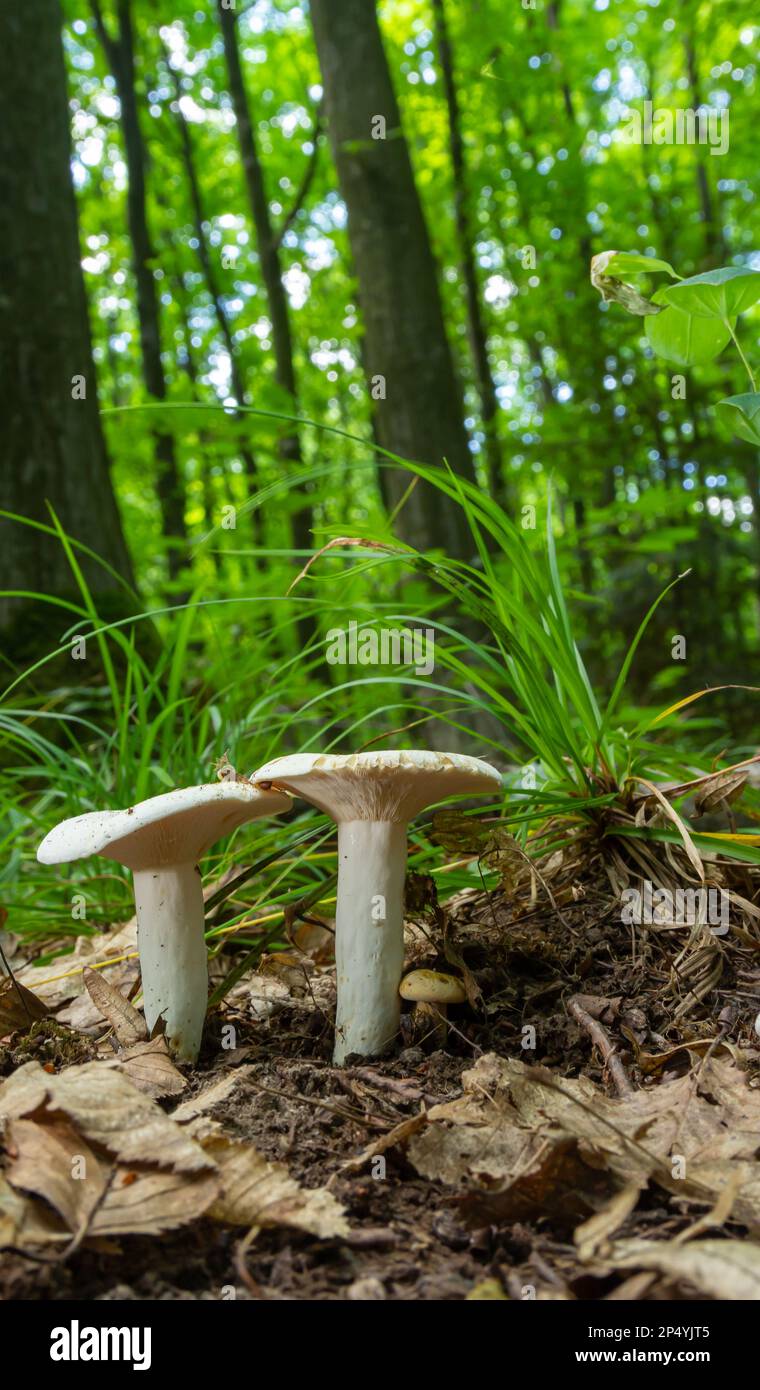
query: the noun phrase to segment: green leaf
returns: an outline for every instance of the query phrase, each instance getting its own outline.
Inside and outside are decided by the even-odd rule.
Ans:
[[[718,407],[723,409],[723,413],[734,432],[740,437],[755,445],[760,447],[760,392],[741,394],[726,398],[718,402]]]
[[[702,853],[720,854],[728,858],[751,864],[760,864],[760,847],[755,842],[756,837],[749,834],[708,834],[690,830],[691,837],[697,849]],[[636,839],[656,841],[676,844],[683,843],[679,832],[669,827],[656,827],[618,824],[617,821],[604,835],[627,836]]]
[[[760,299],[760,272],[740,267],[726,267],[682,280],[679,284],[662,289],[660,301],[699,317],[725,319],[732,318],[748,309]]]
[[[710,361],[719,355],[729,341],[730,335],[728,327],[714,319],[696,317],[675,307],[666,307],[662,313],[645,317],[646,335],[653,350],[666,360],[684,366],[699,365]],[[656,292],[655,300],[670,292],[669,288]]]
[[[675,279],[679,278],[672,266],[667,261],[629,252],[619,252],[609,261],[604,274],[623,278],[627,275],[634,274],[665,272]]]

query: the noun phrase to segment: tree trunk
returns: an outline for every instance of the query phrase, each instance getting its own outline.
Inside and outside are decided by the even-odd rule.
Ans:
[[[203,201],[191,134],[180,104],[182,93],[178,75],[171,66],[168,54],[164,48],[165,61],[175,87],[175,118],[180,138],[184,169],[188,184],[196,240],[198,244],[198,255],[208,294],[211,300],[230,364],[230,377],[233,395],[240,406],[246,403],[245,385],[240,368],[239,357],[225,303],[217,280],[216,271],[205,228]],[[255,459],[247,443],[239,447],[250,488],[255,492],[258,486]],[[250,517],[254,538],[258,532],[255,512]],[[247,417],[240,413],[237,418],[245,425]]]
[[[454,472],[473,480],[474,470],[465,429],[463,400],[446,335],[434,261],[383,46],[373,0],[312,0],[311,13],[323,81],[328,128],[342,195],[348,208],[348,226],[364,325],[367,367],[376,411],[377,436],[381,446],[407,459],[440,465],[445,458]],[[441,547],[452,556],[471,556],[474,547],[462,510],[437,491],[418,483],[395,518],[400,536],[419,548]],[[413,476],[401,470],[381,470],[383,491],[392,508],[401,502]]]
[[[166,381],[162,362],[159,303],[151,263],[154,255],[147,219],[146,179],[147,153],[140,124],[135,85],[135,58],[131,8],[131,0],[118,0],[118,37],[114,38],[107,30],[98,0],[90,0],[99,38],[115,79],[121,110],[120,119],[128,172],[127,210],[140,333],[143,380],[148,394],[159,402],[166,399]],[[184,489],[177,464],[173,436],[164,429],[154,430],[154,449],[158,470],[157,488],[161,510],[163,534],[169,543],[168,561],[170,577],[176,575],[182,563],[181,545],[187,538],[184,511],[185,504]]]
[[[237,15],[221,1],[217,0],[231,96],[236,119],[236,128],[248,199],[255,230],[261,273],[267,299],[275,361],[276,384],[292,399],[293,413],[297,413],[298,399],[288,301],[282,278],[278,239],[272,227],[262,165],[260,161],[241,66],[235,25]],[[293,534],[296,547],[310,551],[313,547],[311,536],[311,513],[307,505],[293,513]],[[279,453],[285,463],[297,467],[302,462],[301,445],[295,428],[280,439]]]
[[[5,322],[0,347],[0,413],[5,429],[0,461],[0,507],[50,526],[49,501],[66,532],[88,545],[131,584],[132,572],[113,493],[98,408],[97,388],[81,263],[77,215],[70,171],[71,150],[67,86],[61,37],[62,19],[58,0],[27,0],[3,9],[0,51],[0,92],[4,109],[0,121],[0,275]],[[0,589],[33,591],[76,598],[76,585],[60,541],[18,523],[0,519]],[[17,660],[20,651],[32,653],[41,645],[53,648],[67,620],[65,614],[52,622],[50,607],[31,609],[22,599],[0,599],[0,628],[4,653]],[[79,554],[85,577],[104,613],[120,590],[112,575]]]
[[[199,388],[198,379],[199,374],[192,347],[192,332],[190,327],[186,287],[182,275],[178,272],[171,280],[182,334],[183,360],[182,364],[190,384],[193,400],[202,403],[203,397]],[[197,431],[198,451],[200,456],[201,484],[204,515],[209,531],[217,525],[217,509],[215,505],[210,467],[208,461],[211,443],[208,434],[201,423]],[[215,570],[219,571],[219,557],[216,551],[211,547],[209,554]]]
[[[722,222],[717,214],[706,167],[710,161],[705,159],[703,148],[697,143],[695,151],[696,183],[705,240],[705,251],[704,266],[714,268],[727,260],[730,255]],[[703,106],[693,23],[683,36],[683,44],[692,109],[699,110]]]
[[[489,360],[486,328],[473,248],[474,238],[471,217],[459,97],[454,72],[453,56],[443,0],[433,0],[433,10],[447,109],[453,180],[455,218],[462,278],[465,289],[468,331],[485,438],[485,450],[489,482],[495,495],[503,494],[507,486],[502,474],[502,458],[497,425],[499,405]]]

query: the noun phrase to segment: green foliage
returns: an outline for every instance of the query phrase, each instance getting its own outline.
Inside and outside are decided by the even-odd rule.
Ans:
[[[760,393],[752,392],[726,398],[718,402],[718,407],[729,420],[732,428],[737,435],[754,445],[760,447]]]
[[[736,267],[725,267],[680,280],[677,285],[668,287],[661,291],[661,300],[688,314],[724,322],[731,320],[754,305],[760,298],[760,272]]]
[[[671,265],[667,262],[657,258],[630,252],[619,252],[608,262],[607,271],[609,275],[618,276],[624,279],[629,274],[635,274],[665,272],[675,279],[679,278]]]
[[[654,352],[668,361],[687,367],[708,363],[721,353],[731,338],[731,330],[720,321],[696,315],[677,306],[669,305],[659,314],[645,317],[647,339]],[[658,291],[654,297],[654,302],[664,302],[666,292]]]
[[[127,915],[131,889],[119,870],[97,860],[65,870],[58,881],[34,862],[34,845],[56,819],[100,806],[122,806],[170,787],[208,779],[224,749],[244,772],[280,751],[413,742],[430,717],[514,767],[509,823],[525,846],[547,817],[562,813],[596,829],[633,775],[677,778],[722,758],[730,722],[743,753],[752,751],[747,695],[726,688],[711,703],[652,726],[663,704],[707,686],[741,685],[757,658],[759,396],[729,346],[738,314],[749,342],[757,340],[756,78],[744,34],[757,20],[749,0],[723,6],[569,0],[531,10],[497,0],[448,0],[479,290],[500,408],[494,421],[502,465],[486,493],[485,441],[459,261],[447,116],[428,0],[390,0],[380,8],[383,35],[440,275],[446,326],[464,388],[478,487],[464,487],[436,468],[412,470],[464,506],[475,538],[468,563],[397,548],[382,492],[384,460],[372,441],[372,403],[362,365],[363,328],[341,198],[320,111],[320,74],[305,7],[291,0],[237,7],[241,55],[291,310],[303,458],[296,484],[283,465],[281,443],[293,426],[293,402],[278,382],[258,248],[246,201],[215,7],[178,0],[168,14],[148,0],[133,0],[140,119],[149,154],[148,199],[168,396],[165,406],[145,409],[118,101],[87,5],[65,4],[74,166],[98,377],[114,480],[142,597],[138,613],[111,619],[82,584],[69,595],[35,595],[50,620],[49,652],[29,670],[9,670],[0,710],[0,887],[16,927],[60,937],[83,929],[70,915],[70,886],[87,879],[90,930]],[[296,827],[249,826],[205,861],[210,875],[272,859],[223,928],[287,907],[329,881],[334,865],[322,821],[302,810]],[[625,107],[652,91],[676,106],[694,81],[707,101],[724,90],[731,112],[731,158],[713,159],[697,146],[632,146],[617,139]],[[438,666],[431,680],[404,669],[351,671],[344,680],[323,658],[327,632],[353,619],[364,624],[420,622],[435,629]],[[229,357],[202,265],[166,50],[177,70],[200,178],[205,230],[249,405],[233,413]],[[180,575],[170,583],[157,503],[156,423],[174,435],[189,538]],[[607,273],[652,279],[661,313],[638,319],[601,300],[586,279],[590,256],[620,244]],[[293,548],[292,518],[308,498],[314,550],[339,536],[384,544],[327,551],[289,597],[286,592],[307,557]],[[72,635],[92,633],[85,679],[43,676],[68,657]],[[440,869],[440,856],[420,830],[412,867]],[[673,395],[670,363],[691,372],[685,401]],[[480,882],[475,867],[446,874],[449,890]],[[670,660],[673,634],[686,636],[688,661]],[[539,769],[535,789],[520,785],[526,764]],[[80,551],[62,536],[74,575]],[[693,39],[696,73],[685,62],[686,39]],[[256,479],[246,474],[245,451],[255,456]],[[113,28],[117,6],[102,5]]]
[[[0,703],[0,843],[4,850],[0,884],[16,928],[48,940],[103,927],[132,913],[130,880],[118,867],[96,858],[62,868],[57,875],[35,863],[36,845],[59,818],[101,807],[123,807],[171,787],[212,780],[214,764],[224,752],[245,773],[284,751],[315,749],[348,751],[369,744],[415,745],[417,725],[431,716],[467,736],[469,746],[514,763],[502,815],[527,853],[538,856],[548,848],[542,825],[583,824],[595,837],[610,833],[609,815],[623,808],[637,778],[683,780],[700,764],[677,746],[664,713],[632,709],[626,694],[632,662],[660,603],[668,604],[672,583],[642,616],[614,683],[603,695],[594,689],[578,647],[557,558],[551,505],[546,508],[544,540],[518,528],[488,495],[443,471],[411,464],[410,470],[464,507],[478,553],[478,563],[468,564],[365,537],[349,547],[345,538],[315,561],[293,595],[279,598],[283,611],[279,634],[293,630],[303,606],[329,626],[355,616],[367,625],[421,622],[421,608],[399,612],[376,595],[388,590],[389,573],[408,568],[421,578],[406,592],[425,601],[425,620],[436,633],[436,672],[423,680],[409,667],[338,679],[324,661],[324,637],[287,658],[274,642],[245,637],[249,614],[278,596],[260,593],[229,601],[194,595],[185,603],[104,626],[84,581],[74,631],[89,644],[92,686],[34,704],[34,670],[10,684]],[[203,872],[222,881],[245,865],[246,892],[230,902],[221,921],[210,910],[225,903],[225,889],[209,901],[209,943],[219,947],[231,931],[256,954],[282,937],[283,913],[306,896],[329,911],[335,856],[325,818],[301,806],[294,826],[281,827],[260,821],[246,827],[204,859]],[[412,867],[441,873],[440,855],[421,826],[415,828]],[[140,656],[139,630],[146,623],[159,628],[163,649],[154,670]],[[446,870],[446,892],[483,880],[476,863],[470,869]],[[86,921],[70,914],[73,893],[85,893]],[[447,616],[436,616],[435,590],[442,592]],[[77,546],[61,536],[75,571]],[[300,588],[325,592],[319,599],[299,596]],[[730,854],[742,858],[742,847],[734,841]]]
[[[685,366],[703,365],[717,357],[732,339],[754,389],[754,377],[734,333],[737,316],[760,302],[760,272],[747,268],[731,266],[704,272],[686,279],[679,278],[667,263],[652,258],[651,269],[666,271],[680,281],[675,285],[664,285],[654,293],[651,303],[662,307],[659,312],[645,317],[647,337],[653,351],[667,360]],[[647,269],[647,258],[630,253],[617,253],[607,264],[604,275],[641,274]],[[751,425],[745,422],[742,437],[754,442]],[[613,296],[630,309],[622,289]],[[744,411],[739,407],[739,414],[744,420]]]

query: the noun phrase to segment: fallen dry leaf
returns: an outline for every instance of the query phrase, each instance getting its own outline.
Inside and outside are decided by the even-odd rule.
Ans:
[[[384,1153],[393,1147],[405,1145],[412,1136],[416,1134],[427,1125],[427,1113],[423,1110],[412,1116],[405,1119],[379,1138],[372,1141],[357,1155],[346,1161],[342,1166],[341,1172],[357,1172],[375,1157]]]
[[[137,1233],[154,1235],[189,1223],[205,1212],[219,1194],[220,1182],[214,1160],[118,1068],[124,1065],[123,1057],[110,1064],[90,1063],[50,1076],[33,1061],[20,1069],[0,1087],[0,1117],[5,1118],[4,1143],[8,1161],[0,1197],[0,1245],[14,1245],[24,1249],[53,1240]],[[160,1040],[139,1044],[125,1064],[165,1068]],[[51,1210],[61,1219],[63,1227],[46,1214]]]
[[[49,1010],[43,1001],[17,980],[5,977],[0,980],[0,1039],[16,1031],[27,1031],[33,1023],[47,1016]]]
[[[95,1155],[71,1126],[61,1120],[39,1124],[25,1119],[9,1123],[7,1142],[13,1157],[6,1174],[13,1188],[42,1197],[61,1216],[71,1236],[86,1235],[155,1234],[187,1224],[202,1214],[219,1193],[219,1179],[213,1171],[192,1174],[137,1170],[107,1163]],[[29,1234],[21,1226],[20,1237],[29,1244]],[[32,1243],[50,1238],[43,1231]]]
[[[286,1226],[323,1238],[347,1237],[351,1231],[343,1207],[325,1188],[303,1189],[291,1176],[284,1164],[270,1162],[253,1147],[216,1131],[202,1138],[203,1149],[218,1163],[222,1192],[208,1213],[212,1218],[226,1223],[258,1228]]]
[[[114,1057],[101,1060],[98,1065],[123,1073],[140,1090],[156,1099],[178,1095],[187,1088],[187,1082],[172,1060],[165,1037],[160,1035],[152,1039],[140,1042]]]
[[[580,1261],[587,1261],[602,1247],[606,1245],[610,1238],[623,1224],[632,1213],[638,1203],[641,1193],[640,1184],[633,1183],[627,1185],[614,1194],[602,1208],[574,1230],[574,1239]]]
[[[289,988],[284,981],[273,977],[256,975],[242,982],[231,990],[227,998],[228,1003],[239,1009],[247,1008],[255,1019],[264,1019],[270,1017],[280,1008],[292,1002]]]
[[[229,1098],[237,1091],[243,1088],[249,1068],[241,1067],[224,1074],[217,1080],[194,1096],[183,1102],[172,1112],[172,1119],[181,1123],[187,1123],[211,1111],[216,1105]]]
[[[531,1194],[555,1207],[572,1183],[591,1200],[591,1211],[622,1185],[644,1186],[651,1181],[683,1201],[711,1206],[729,1182],[735,1192],[732,1217],[760,1234],[760,1164],[757,1159],[760,1124],[760,1092],[749,1087],[745,1073],[730,1060],[716,1057],[699,1062],[693,1072],[622,1098],[610,1098],[586,1077],[557,1079],[543,1069],[487,1053],[462,1077],[464,1095],[457,1101],[430,1109],[427,1130],[410,1141],[409,1156],[421,1175],[453,1184],[467,1182],[470,1211],[482,1216],[487,1205],[492,1219],[508,1219]],[[596,1177],[601,1170],[615,1181],[606,1196]],[[558,1149],[558,1163],[547,1156]]]
[[[82,936],[77,938],[73,954],[68,952],[42,966],[25,966],[20,977],[23,984],[35,992],[54,1012],[83,993],[87,1002],[87,1014],[95,1024],[100,1024],[100,1015],[86,994],[82,972],[84,966],[111,959],[118,963],[108,967],[108,980],[123,990],[137,978],[139,968],[137,960],[136,919],[116,929],[90,937]],[[60,1013],[62,1021],[74,1022]],[[122,961],[123,955],[131,958]]]
[[[97,1062],[70,1067],[58,1075],[48,1075],[35,1061],[24,1065],[0,1085],[0,1118],[48,1117],[59,1112],[67,1117],[83,1137],[126,1163],[149,1163],[183,1172],[197,1171],[210,1166],[208,1158],[182,1127],[173,1122],[150,1097],[140,1092],[128,1077]]]
[[[12,1186],[42,1197],[57,1211],[73,1234],[86,1224],[105,1191],[108,1173],[107,1164],[101,1164],[74,1128],[63,1119],[41,1125],[22,1118],[9,1122],[5,1143],[13,1158],[5,1173]]]
[[[206,1213],[219,1192],[219,1180],[215,1172],[183,1173],[133,1171],[119,1165],[102,1204],[95,1213],[88,1231],[93,1236],[129,1234],[152,1235],[187,1225]]]
[[[71,1237],[52,1212],[47,1211],[42,1204],[15,1191],[4,1176],[0,1173],[0,1249],[11,1247],[23,1249],[49,1242],[68,1242]]]
[[[760,1301],[760,1245],[748,1241],[714,1239],[681,1244],[674,1241],[656,1241],[633,1239],[615,1243],[608,1264],[615,1269],[630,1268],[654,1270],[676,1280],[686,1280],[702,1293],[721,1300]]]
[[[148,1032],[144,1017],[119,990],[114,987],[103,974],[86,966],[83,971],[83,982],[93,1003],[106,1021],[110,1023],[118,1042],[124,1047],[130,1047],[146,1039]]]

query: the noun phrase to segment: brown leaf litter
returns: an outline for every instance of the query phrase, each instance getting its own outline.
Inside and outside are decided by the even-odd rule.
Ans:
[[[4,1169],[1,1238],[4,1245],[31,1252],[39,1245],[130,1234],[154,1235],[189,1223],[204,1215],[219,1222],[248,1227],[287,1226],[321,1237],[347,1236],[349,1228],[340,1203],[326,1189],[303,1190],[283,1165],[269,1162],[249,1144],[227,1135],[220,1124],[202,1118],[206,1105],[196,1102],[192,1123],[183,1124],[168,1116],[122,1073],[95,1063],[72,1068],[53,1078],[32,1061],[0,1086],[0,1118],[3,1122]],[[44,1217],[51,1208],[61,1224],[46,1224]]]
[[[209,1016],[201,1062],[191,1075],[177,1070],[161,1038],[145,1038],[131,958],[94,973],[111,987],[102,990],[82,968],[134,952],[132,926],[90,941],[52,966],[23,969],[20,976],[53,1013],[0,1039],[0,1069],[13,1072],[0,1086],[0,1240],[5,1246],[0,1293],[26,1297],[217,1297],[231,1283],[243,1298],[497,1299],[526,1297],[572,1299],[756,1298],[760,1207],[760,1048],[752,1027],[760,1002],[756,874],[705,860],[706,880],[725,884],[733,897],[730,935],[701,940],[671,924],[627,927],[620,922],[619,891],[652,867],[647,843],[613,836],[597,849],[572,838],[536,866],[514,851],[509,837],[451,819],[440,830],[498,871],[503,887],[498,894],[469,890],[440,906],[432,877],[423,876],[410,895],[406,966],[457,970],[467,983],[468,1003],[450,1010],[447,1051],[434,1051],[435,1039],[409,1034],[392,1059],[336,1069],[330,1065],[334,977],[324,940],[295,928],[287,951],[264,959]],[[690,872],[687,847],[672,845],[657,867],[665,885]],[[646,787],[630,817],[646,825],[666,812]],[[734,794],[725,779],[694,789],[709,798]],[[235,960],[235,943],[211,964],[217,981]],[[84,1163],[85,1178],[71,1179],[72,1166]]]

